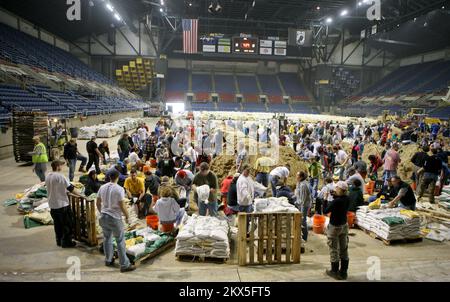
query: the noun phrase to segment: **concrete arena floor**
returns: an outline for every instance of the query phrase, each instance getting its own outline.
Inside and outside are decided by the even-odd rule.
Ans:
[[[329,255],[325,236],[311,233],[306,248],[306,253],[301,255],[301,263],[296,265],[284,265],[241,267],[237,265],[235,240],[232,243],[232,257],[226,264],[219,264],[195,262],[180,262],[175,259],[173,250],[165,253],[144,263],[134,272],[123,274],[119,270],[105,267],[103,255],[93,249],[80,246],[74,249],[62,249],[55,246],[53,226],[46,226],[29,229],[24,229],[21,216],[14,206],[6,207],[0,206],[0,281],[67,281],[66,272],[70,265],[66,263],[68,257],[77,256],[81,262],[81,281],[234,281],[332,281],[323,273],[329,265]],[[370,256],[380,257],[380,281],[450,281],[450,243],[439,243],[427,240],[417,243],[388,246],[358,230],[351,230],[349,249],[350,256],[349,281],[368,282],[367,273],[372,264],[367,262]],[[30,166],[22,167],[11,158],[0,161],[0,202],[27,188],[35,184],[37,179]],[[115,149],[118,137],[109,139],[111,151]],[[85,141],[79,141],[80,148],[85,155]],[[62,173],[67,174],[67,166]],[[153,120],[148,120],[151,125]],[[76,178],[80,175],[77,171]]]

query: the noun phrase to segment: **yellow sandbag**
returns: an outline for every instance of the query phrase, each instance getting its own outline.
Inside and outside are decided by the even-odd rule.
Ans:
[[[25,194],[23,193],[18,193],[15,195],[15,199],[18,199],[16,200],[23,198]]]
[[[401,214],[410,218],[414,218],[419,217],[421,216],[416,212],[411,210],[403,209],[404,210],[400,210],[400,214]]]
[[[381,206],[381,197],[377,199],[371,203],[370,203],[368,207],[370,207],[368,208],[372,210],[376,209],[379,209]]]

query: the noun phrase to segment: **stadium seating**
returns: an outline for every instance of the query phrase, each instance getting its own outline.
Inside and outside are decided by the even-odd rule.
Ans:
[[[419,94],[428,93],[432,93],[446,88],[450,80],[450,60],[445,61],[439,60],[439,61],[403,66],[397,69],[364,91],[358,94],[360,96],[385,96]]]
[[[42,41],[22,32],[0,23],[0,58],[14,63],[27,65],[47,70],[51,72],[56,72],[96,82],[108,84],[113,84],[113,82],[101,74],[91,69],[77,58],[69,53],[59,48]]]
[[[260,83],[263,94],[264,94],[268,96],[282,96],[283,94],[282,90],[278,83],[277,79],[275,75],[258,75],[259,83]]]
[[[105,96],[99,97],[95,96],[91,99],[86,98],[70,91],[66,93],[50,89],[49,87],[43,86],[29,86],[27,91],[16,85],[3,84],[0,87],[0,106],[4,109],[0,111],[2,119],[7,115],[6,111],[10,112],[14,110],[35,111],[44,111],[48,112],[49,116],[68,117],[72,117],[76,114],[93,115],[107,113],[133,111],[147,107],[141,100],[125,99],[117,97]]]
[[[282,84],[284,88],[285,93],[290,96],[292,100],[307,100],[308,98],[306,91],[302,84],[299,81],[296,74],[292,73],[281,73],[278,75]]]
[[[194,96],[192,103],[193,110],[219,110],[229,110],[233,111],[241,107],[236,102],[236,94],[242,94],[243,98],[243,111],[260,112],[265,112],[267,107],[259,101],[259,95],[263,94],[267,96],[268,105],[281,105],[279,106],[268,107],[274,110],[292,112],[288,104],[283,104],[283,97],[284,93],[290,96],[293,101],[308,101],[308,96],[305,89],[299,81],[295,73],[280,73],[280,82],[275,74],[265,74],[259,75],[241,74],[235,75],[231,73],[227,74],[223,73],[213,75],[209,73],[198,73],[194,72],[190,75],[186,69],[178,69],[170,68],[168,73],[165,91],[165,97],[167,102],[180,101],[184,101],[187,92],[192,92]],[[217,108],[212,104],[203,104],[211,101],[211,93],[217,93],[219,97]],[[311,113],[312,111],[307,104],[303,104],[295,107],[301,111]],[[279,86],[281,82],[284,87]]]
[[[235,94],[236,92],[235,84],[234,83],[234,79],[232,75],[214,75],[215,88],[215,92],[219,93],[224,93]]]

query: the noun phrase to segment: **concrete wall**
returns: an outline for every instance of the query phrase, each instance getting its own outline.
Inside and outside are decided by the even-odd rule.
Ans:
[[[116,121],[127,117],[136,118],[143,117],[143,112],[137,111],[138,112],[116,113],[109,115],[88,116],[85,120],[75,119],[67,119],[67,128],[89,126]],[[12,136],[13,134],[12,127],[8,127],[6,132],[2,131],[0,133],[0,159],[8,158],[13,156]]]

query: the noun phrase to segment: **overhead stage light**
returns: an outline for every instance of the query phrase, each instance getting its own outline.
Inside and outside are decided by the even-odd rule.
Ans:
[[[330,17],[329,16],[326,20],[327,25],[328,24],[331,24],[333,21],[334,20]]]
[[[107,3],[106,6],[107,9],[112,12],[114,11],[114,7],[109,3]]]
[[[340,16],[346,16],[348,14],[348,10],[344,9],[346,10],[341,11]]]
[[[122,21],[122,20],[121,16],[117,13],[116,14],[115,12],[114,17],[117,21]]]

